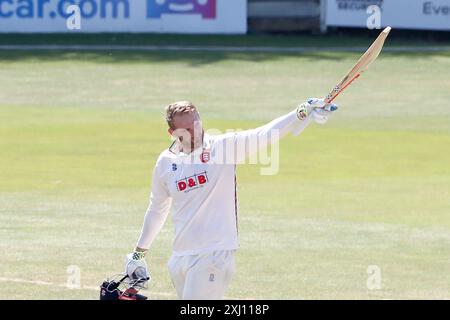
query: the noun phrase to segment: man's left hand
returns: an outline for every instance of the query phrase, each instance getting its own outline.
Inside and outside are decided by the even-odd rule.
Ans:
[[[311,114],[316,123],[323,124],[327,122],[329,114],[334,111],[338,109],[337,105],[330,103],[327,104],[323,99],[314,98],[310,98],[304,103],[298,106],[297,111],[297,115],[300,120],[304,120]]]

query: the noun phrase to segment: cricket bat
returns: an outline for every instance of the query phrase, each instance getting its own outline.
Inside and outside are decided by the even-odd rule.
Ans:
[[[371,64],[375,61],[381,52],[385,41],[391,30],[391,27],[386,27],[381,33],[369,48],[346,75],[332,90],[324,99],[326,103],[331,103],[338,96],[355,80],[360,77],[361,74],[368,69]],[[297,135],[301,132],[299,131],[304,129],[304,126],[299,126],[295,131],[294,129],[293,135]]]
[[[333,89],[326,97],[325,100],[326,103],[330,103],[338,96],[355,80],[360,77],[361,74],[368,69],[371,64],[375,61],[381,52],[385,41],[391,30],[391,27],[388,27],[383,30],[379,36],[348,73]]]

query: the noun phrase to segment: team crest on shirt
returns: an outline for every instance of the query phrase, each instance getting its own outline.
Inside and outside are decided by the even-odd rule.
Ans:
[[[200,188],[207,184],[209,182],[208,178],[207,173],[205,170],[204,172],[197,174],[195,174],[189,177],[186,177],[177,181],[176,182],[177,190],[181,192],[185,192],[186,193],[198,188]]]
[[[210,152],[209,150],[205,150],[201,153],[200,158],[200,159],[202,163],[208,163],[206,162],[210,161]]]

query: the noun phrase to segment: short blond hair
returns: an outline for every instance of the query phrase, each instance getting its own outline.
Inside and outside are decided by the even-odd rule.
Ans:
[[[189,101],[179,101],[173,103],[165,107],[166,114],[165,118],[170,128],[174,129],[173,122],[174,117],[179,114],[194,112],[197,112],[197,109],[193,103]]]

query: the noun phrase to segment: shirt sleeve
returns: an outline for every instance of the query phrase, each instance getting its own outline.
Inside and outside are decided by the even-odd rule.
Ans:
[[[160,232],[166,220],[171,207],[172,199],[169,194],[167,187],[164,183],[159,173],[160,169],[160,162],[158,161],[153,171],[152,184],[149,205],[145,215],[140,237],[137,243],[137,247],[145,249],[149,249],[149,248],[159,232]]]
[[[281,116],[262,126],[256,128],[243,131],[224,134],[222,137],[223,144],[222,145],[224,149],[220,152],[226,155],[226,159],[230,158],[230,153],[237,164],[244,162],[247,158],[256,154],[260,151],[266,148],[271,144],[276,142],[285,136],[290,132],[292,132],[296,135],[307,127],[311,121],[311,116],[302,121],[297,116],[296,109],[287,114],[282,116]]]

